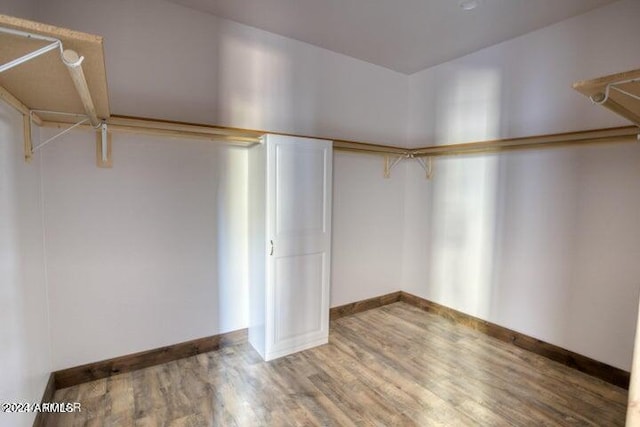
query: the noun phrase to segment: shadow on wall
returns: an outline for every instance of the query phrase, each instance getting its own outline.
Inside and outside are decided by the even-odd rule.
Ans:
[[[267,129],[273,131],[316,134],[318,125],[316,112],[319,95],[317,91],[318,81],[317,56],[301,49],[293,43],[222,21],[221,20],[217,43],[218,53],[216,86],[218,90],[217,122],[252,129]]]
[[[564,342],[567,332],[567,311],[573,263],[573,218],[575,213],[576,175],[574,153],[565,151],[528,151],[514,153],[459,156],[438,159],[428,205],[430,238],[429,247],[429,295],[437,301],[465,312],[553,342]],[[490,68],[459,68],[448,76],[450,84],[439,88],[437,113],[439,127],[436,132],[438,140],[448,143],[497,139],[506,125],[502,123],[503,101],[510,95],[502,93],[502,80],[499,70]]]
[[[220,114],[219,120],[224,123],[239,123],[243,126],[264,129],[273,119],[277,111],[290,110],[290,89],[284,86],[290,81],[291,65],[282,54],[275,49],[269,49],[264,43],[257,40],[248,40],[240,35],[224,34],[219,41],[218,82],[217,86],[221,92],[218,98],[218,110]],[[234,71],[233,65],[245,64]],[[269,98],[273,103],[267,107],[265,103]]]
[[[436,170],[437,178],[433,180],[429,210],[431,237],[429,282],[433,298],[444,303],[455,304],[459,309],[485,318],[489,315],[492,305],[494,253],[497,242],[494,227],[496,208],[498,163],[495,156],[467,156],[458,158],[446,158],[438,161]],[[442,124],[439,130],[440,139],[444,141],[459,141],[492,139],[497,136],[500,128],[500,73],[492,69],[456,70],[454,84],[443,89],[454,92],[449,95],[448,101],[438,106],[436,123]]]
[[[287,129],[287,125],[277,115],[292,110],[293,73],[290,59],[275,46],[271,46],[266,42],[243,34],[233,25],[228,26],[221,22],[216,44],[217,56],[216,87],[218,91],[215,123],[232,123],[236,126],[255,129],[275,128]],[[228,207],[217,219],[218,281],[218,324],[221,331],[226,331],[249,325],[249,261],[247,257],[249,248],[248,221],[249,196],[248,179],[248,152],[246,148],[229,148],[231,156],[226,156],[217,164],[221,172],[216,204]],[[239,237],[243,243],[238,244]]]
[[[114,136],[114,166],[110,170],[95,167],[95,143],[90,133],[74,132],[43,148],[44,164],[48,278],[50,299],[54,370],[70,367],[212,335],[246,326],[244,262],[246,242],[245,197],[246,153],[240,149],[217,146],[205,141],[161,139],[157,137],[119,134]]]
[[[412,242],[426,258],[425,266],[408,285],[434,301],[625,369],[629,369],[640,285],[637,279],[640,269],[633,260],[640,256],[640,232],[635,225],[640,199],[632,184],[640,179],[640,152],[635,144],[516,151],[500,154],[468,155],[436,159],[434,179],[420,188],[426,189],[422,219],[416,216],[414,220],[428,223],[422,236],[428,243]],[[445,143],[492,139],[500,134],[504,97],[500,74],[491,69],[455,69],[445,77],[450,84],[440,86],[433,102],[437,103],[437,139]]]
[[[245,148],[235,147],[230,147],[225,150],[220,150],[220,154],[216,159],[216,167],[219,171],[215,202],[218,207],[216,221],[216,239],[217,281],[216,286],[218,290],[217,307],[217,323],[219,331],[226,332],[244,327],[248,324],[248,250],[249,239],[247,226],[248,222],[248,182],[247,178],[248,168],[247,159],[248,153]]]
[[[25,371],[27,347],[25,349],[26,326],[29,320],[25,302],[28,296],[24,294],[23,265],[27,263],[22,236],[26,224],[21,224],[21,204],[19,199],[20,191],[19,160],[15,152],[18,146],[10,135],[3,135],[0,147],[0,284],[0,323],[4,326],[1,333],[0,348],[1,364],[6,367],[2,375],[0,398],[5,398],[9,401],[15,396],[28,396],[21,381],[8,373],[21,373]],[[0,113],[0,129],[8,131],[17,124],[22,125],[10,116],[7,105],[2,105]]]
[[[50,369],[50,343],[48,333],[48,313],[45,284],[42,232],[42,209],[40,195],[40,156],[35,154],[30,164],[24,161],[22,138],[23,123],[21,114],[13,110],[8,104],[0,103],[0,323],[0,364],[3,368],[0,374],[0,402],[39,400]],[[22,414],[16,414],[6,420],[19,426],[29,419]],[[35,129],[34,138],[40,133]]]

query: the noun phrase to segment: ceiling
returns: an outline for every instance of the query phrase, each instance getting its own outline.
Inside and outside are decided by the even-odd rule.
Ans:
[[[321,47],[406,74],[410,74],[543,27],[615,1],[611,0],[477,0],[479,6],[470,12],[459,8],[459,0],[169,0],[175,3]]]

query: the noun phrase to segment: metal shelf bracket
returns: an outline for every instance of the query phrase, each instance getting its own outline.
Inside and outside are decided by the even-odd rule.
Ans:
[[[432,157],[426,157],[426,161],[424,157],[412,157],[417,160],[424,170],[426,175],[425,176],[427,180],[431,180],[433,175],[433,168]]]
[[[113,166],[112,157],[112,143],[111,134],[108,130],[108,124],[103,120],[100,126],[100,130],[96,134],[96,163],[98,167],[105,168],[110,168]]]
[[[384,172],[383,174],[385,179],[389,179],[391,176],[391,172],[398,163],[404,159],[408,158],[408,155],[397,156],[385,155],[384,158]]]
[[[62,42],[58,39],[8,28],[0,27],[0,33],[4,33],[21,37],[49,42],[49,44],[34,51],[1,65],[0,66],[0,73],[1,73],[17,66],[55,49],[59,49],[61,57],[62,59],[63,51]]]
[[[431,156],[424,157],[420,157],[416,156],[412,153],[407,153],[409,154],[397,156],[385,155],[384,160],[384,178],[388,179],[391,175],[391,172],[395,166],[397,166],[402,160],[409,159],[413,159],[417,160],[425,172],[425,176],[427,180],[431,180],[433,175],[433,164]]]
[[[31,148],[31,152],[33,153],[41,149],[58,138],[66,134],[75,128],[89,121],[89,118],[85,116],[71,113],[63,113],[50,111],[38,110],[30,110],[29,133],[31,133],[31,124],[34,120],[34,115],[37,113],[41,113],[62,115],[75,117],[83,119],[79,121],[37,145]]]
[[[640,79],[636,79],[632,79],[624,80],[606,84],[604,92],[600,92],[589,97],[592,103],[600,105],[604,104],[608,100],[610,96],[610,91],[613,90],[617,91],[636,100],[640,100],[640,96],[636,95],[616,86],[624,84],[640,82]]]

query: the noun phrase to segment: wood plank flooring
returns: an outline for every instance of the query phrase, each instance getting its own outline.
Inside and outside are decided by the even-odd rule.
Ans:
[[[627,394],[625,390],[529,352],[401,302],[331,321],[330,344],[265,363],[245,340],[220,350],[60,390],[54,395],[57,402],[81,402],[83,411],[79,413],[49,414],[46,426],[398,426],[492,426],[571,425],[624,426]]]

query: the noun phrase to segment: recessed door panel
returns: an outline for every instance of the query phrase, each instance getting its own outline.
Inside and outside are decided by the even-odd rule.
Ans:
[[[276,181],[275,185],[276,215],[276,237],[285,237],[286,235],[320,233],[324,232],[326,228],[326,219],[324,209],[326,189],[326,149],[322,147],[309,147],[299,144],[298,146],[292,145],[277,145],[276,150],[275,161]]]
[[[322,301],[324,297],[323,291],[324,271],[324,254],[316,254],[281,257],[276,260],[275,271],[275,281],[277,285],[274,292],[275,322],[274,338],[276,342],[280,342],[297,339],[307,334],[318,333],[323,330]]]

